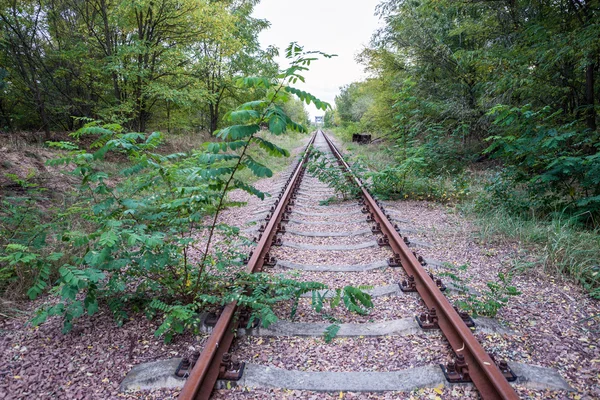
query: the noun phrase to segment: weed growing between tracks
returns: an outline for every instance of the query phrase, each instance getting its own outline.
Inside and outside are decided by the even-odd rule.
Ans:
[[[351,174],[342,170],[335,161],[329,159],[320,151],[312,147],[310,150],[309,162],[306,170],[320,181],[329,185],[342,200],[347,200],[356,198],[360,195],[360,190],[355,183]]]
[[[40,309],[32,322],[36,326],[51,317],[63,318],[63,332],[69,332],[79,318],[93,315],[106,304],[119,324],[127,322],[129,312],[143,311],[148,318],[161,318],[162,323],[155,333],[168,341],[176,334],[198,329],[199,312],[216,308],[235,300],[251,312],[251,322],[259,317],[265,327],[277,319],[271,308],[278,301],[293,300],[310,291],[328,289],[325,285],[315,282],[299,282],[267,274],[248,274],[239,260],[243,258],[242,249],[236,242],[239,231],[235,228],[217,223],[220,211],[228,205],[227,194],[234,189],[241,189],[262,199],[267,195],[254,187],[238,173],[245,170],[257,178],[272,177],[272,171],[251,155],[253,147],[274,156],[284,157],[290,154],[259,133],[265,125],[272,135],[281,135],[291,131],[306,132],[306,128],[287,117],[280,105],[295,96],[322,109],[330,107],[310,94],[289,86],[298,80],[316,55],[331,56],[318,52],[305,52],[293,42],[286,51],[292,65],[275,79],[255,77],[241,79],[238,83],[248,91],[257,95],[258,99],[241,105],[227,116],[232,125],[215,132],[219,141],[205,144],[201,149],[188,153],[160,154],[155,151],[163,139],[162,134],[127,133],[120,125],[92,121],[74,134],[75,138],[88,135],[98,137],[89,152],[68,141],[49,143],[66,154],[52,164],[73,166],[72,173],[81,179],[76,202],[58,215],[58,221],[43,229],[37,242],[31,238],[8,242],[0,255],[2,276],[25,270],[34,277],[34,284],[28,293],[32,300],[49,290],[54,297]],[[101,167],[101,162],[110,152],[125,155],[131,163],[117,179]],[[357,313],[370,306],[370,296],[353,293],[344,297],[344,305]],[[71,224],[72,220],[85,221],[85,224]],[[36,220],[23,220],[31,226]],[[50,252],[51,247],[63,250]]]

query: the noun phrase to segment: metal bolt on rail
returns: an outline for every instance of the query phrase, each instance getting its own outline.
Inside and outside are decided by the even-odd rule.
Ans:
[[[381,227],[380,223],[376,223],[371,229],[371,232],[374,234],[378,234],[382,233]]]
[[[264,257],[264,264],[262,265],[269,267],[273,267],[276,265],[277,261],[277,260],[275,257],[271,256],[269,252],[267,252]]]
[[[416,318],[419,325],[423,330],[428,330],[439,329],[438,319],[437,312],[435,308],[431,308],[428,312],[422,313]]]
[[[389,243],[389,238],[385,233],[382,237],[377,240],[377,244],[382,247],[385,246],[389,246],[390,242]]]
[[[434,276],[433,273],[429,272],[428,273],[428,274],[432,280],[433,281],[437,284],[436,285],[442,292],[446,290],[447,289],[445,285],[443,283],[441,279]]]
[[[490,357],[498,367],[503,374],[506,379],[510,382],[512,382],[516,381],[518,377],[514,373],[505,360],[497,360],[495,356],[496,355],[490,354]]]
[[[182,378],[188,377],[189,372],[194,366],[200,356],[200,352],[195,351],[188,357],[184,357],[179,364],[175,371],[175,376]]]
[[[241,362],[234,362],[231,353],[226,353],[222,355],[222,360],[220,366],[218,378],[222,380],[234,381],[238,381],[242,378],[245,366],[245,363]]]
[[[399,254],[394,254],[394,257],[389,258],[387,262],[388,266],[394,268],[403,266],[402,265],[402,263],[401,258]]]
[[[454,306],[454,308],[461,318],[469,328],[474,328],[476,325],[474,321],[469,315],[466,311],[461,310],[456,306]]]
[[[453,383],[467,383],[472,382],[468,366],[462,354],[458,354],[454,362],[450,362],[446,365],[440,365],[441,368],[448,382]]]
[[[286,232],[286,228],[284,224],[280,223],[279,223],[277,227],[276,233],[279,234],[285,234]]]
[[[400,287],[401,291],[406,293],[409,292],[417,292],[417,289],[415,279],[413,275],[411,275],[401,282]]]

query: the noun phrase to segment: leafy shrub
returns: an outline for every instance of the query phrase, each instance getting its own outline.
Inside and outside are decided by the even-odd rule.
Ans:
[[[334,190],[336,194],[345,200],[355,198],[359,195],[360,190],[355,183],[353,179],[352,174],[341,169],[337,162],[327,158],[322,152],[312,147],[310,151],[309,161],[307,167],[307,171],[314,176],[320,181],[329,185]]]
[[[60,220],[46,217],[44,211],[39,207],[39,203],[45,201],[44,189],[34,182],[35,177],[32,173],[21,179],[14,175],[6,174],[14,183],[13,194],[0,198],[0,297],[12,297],[17,296],[33,285],[28,294],[33,297],[32,289],[43,290],[46,281],[56,272],[55,263],[60,257],[60,253],[54,252],[49,242],[48,231],[54,229],[60,229],[61,224]]]
[[[76,138],[90,134],[98,138],[92,146],[93,152],[79,149],[73,142],[52,142],[48,144],[65,152],[63,157],[51,162],[55,165],[69,164],[81,181],[75,203],[61,214],[61,218],[83,220],[85,224],[67,224],[63,230],[54,230],[54,239],[60,241],[67,256],[52,280],[47,263],[56,261],[63,255],[56,253],[44,256],[19,243],[10,241],[0,259],[10,266],[20,265],[37,271],[35,284],[29,292],[33,299],[50,286],[60,301],[39,309],[32,323],[39,324],[54,316],[63,318],[63,332],[70,331],[77,319],[97,312],[101,303],[106,303],[120,325],[124,323],[131,311],[162,318],[162,323],[156,332],[168,341],[176,334],[196,329],[200,311],[223,305],[234,300],[251,311],[251,319],[260,318],[265,327],[277,319],[271,308],[277,301],[292,300],[309,291],[326,289],[325,285],[314,282],[303,283],[265,274],[247,274],[241,262],[245,249],[238,244],[239,232],[237,228],[217,223],[219,213],[227,204],[227,193],[238,188],[263,199],[267,195],[238,177],[238,171],[249,170],[256,177],[271,177],[272,171],[250,155],[249,149],[254,145],[275,156],[284,157],[290,154],[258,134],[264,124],[272,135],[280,135],[290,131],[305,132],[305,128],[288,117],[279,105],[295,96],[322,109],[329,106],[307,93],[288,85],[303,77],[299,75],[314,58],[314,51],[308,56],[294,43],[286,50],[292,65],[276,79],[262,78],[242,78],[238,83],[249,91],[259,88],[264,97],[241,105],[227,116],[232,125],[215,132],[219,141],[205,144],[203,148],[186,153],[162,155],[155,151],[164,138],[160,133],[145,134],[125,131],[121,126],[91,121],[71,136]],[[102,161],[109,153],[118,153],[129,157],[130,165],[116,175],[102,168]],[[364,298],[356,294],[346,306],[354,311],[363,310],[358,305]]]
[[[495,124],[502,133],[487,138],[491,143],[486,152],[494,157],[502,159],[506,165],[506,179],[524,187],[530,197],[530,206],[540,212],[547,214],[560,210],[567,210],[573,215],[578,215],[584,220],[591,222],[600,215],[600,132],[578,129],[578,121],[560,125],[561,112],[551,113],[549,106],[537,111],[530,106],[512,107],[500,105],[493,108],[489,114],[495,116]]]
[[[475,293],[468,288],[467,284],[470,280],[464,280],[449,269],[439,275],[450,277],[462,296],[462,298],[455,303],[460,308],[470,313],[475,317],[480,316],[495,317],[499,310],[506,305],[512,296],[517,296],[521,294],[516,287],[511,285],[513,275],[511,272],[505,273],[500,271],[497,275],[498,279],[494,281],[490,281],[486,282],[486,290],[479,293]],[[468,267],[466,264],[458,267],[458,271],[465,271]]]

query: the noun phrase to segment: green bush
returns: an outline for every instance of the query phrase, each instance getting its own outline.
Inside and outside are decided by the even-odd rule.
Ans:
[[[55,251],[47,232],[54,230],[60,230],[63,224],[59,218],[48,218],[49,210],[40,208],[39,203],[47,203],[45,196],[45,190],[35,183],[35,177],[33,173],[22,179],[14,175],[7,174],[14,184],[13,194],[0,198],[0,297],[18,297],[32,286],[43,289],[47,280],[56,272],[56,261],[62,256]]]
[[[583,221],[593,224],[600,216],[600,131],[579,130],[577,121],[560,125],[561,112],[551,113],[549,106],[537,111],[528,105],[521,108],[498,105],[488,113],[496,117],[494,122],[499,133],[487,139],[492,143],[485,152],[504,161],[506,168],[503,179],[526,191],[529,198],[528,206],[539,213],[548,214],[564,210],[571,215],[576,215]]]
[[[54,315],[63,319],[63,331],[68,332],[79,318],[96,313],[101,305],[106,303],[120,325],[125,322],[131,312],[143,312],[149,317],[159,317],[163,320],[156,332],[168,341],[176,334],[197,329],[199,313],[234,301],[251,312],[251,319],[260,318],[265,327],[277,319],[271,307],[279,301],[296,300],[305,292],[326,289],[324,284],[313,282],[299,282],[267,274],[248,274],[240,261],[247,250],[239,240],[239,229],[217,223],[219,212],[228,204],[227,195],[231,190],[240,189],[260,198],[267,196],[238,175],[245,169],[257,178],[272,177],[272,170],[250,155],[254,146],[273,156],[284,157],[289,155],[288,151],[269,141],[266,135],[257,135],[265,124],[272,135],[281,135],[291,131],[306,132],[305,128],[289,118],[278,104],[286,103],[293,95],[324,110],[329,106],[309,94],[289,86],[314,58],[314,52],[308,57],[295,42],[287,50],[292,65],[276,79],[262,78],[241,78],[238,84],[249,91],[260,86],[265,97],[241,105],[227,116],[232,124],[216,132],[217,140],[191,152],[162,155],[155,151],[164,138],[160,133],[145,134],[125,131],[120,125],[90,122],[71,136],[78,138],[88,134],[96,137],[92,152],[79,149],[73,142],[50,142],[49,145],[62,150],[64,156],[50,163],[54,165],[72,165],[72,173],[80,179],[74,203],[60,214],[60,219],[85,221],[79,224],[54,225],[42,231],[59,242],[66,256],[56,252],[47,254],[14,241],[8,241],[0,256],[0,261],[9,267],[35,270],[35,281],[28,293],[33,299],[50,289],[59,299],[40,308],[32,322],[39,325]],[[115,171],[102,162],[109,153],[119,153],[129,158],[129,166],[121,171]],[[370,305],[370,296],[353,296],[345,306],[353,310],[362,310]],[[62,260],[53,277],[50,266]],[[19,218],[20,209],[14,209],[11,221]]]
[[[579,217],[557,212],[547,216],[537,215],[534,210],[528,208],[527,197],[523,200],[515,200],[516,204],[510,202],[513,188],[507,188],[505,193],[507,198],[507,203],[499,202],[499,197],[483,190],[473,203],[465,203],[461,209],[474,215],[479,226],[479,234],[482,240],[493,240],[504,237],[517,241],[524,247],[529,249],[533,259],[522,266],[529,268],[538,268],[551,275],[568,277],[578,282],[595,298],[600,298],[600,232],[598,228],[583,227]],[[501,189],[497,187],[501,194]]]

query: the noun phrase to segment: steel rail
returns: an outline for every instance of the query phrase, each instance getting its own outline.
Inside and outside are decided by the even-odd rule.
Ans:
[[[518,399],[519,397],[494,362],[474,336],[448,300],[442,293],[399,234],[360,180],[353,172],[333,143],[325,134],[321,132],[334,155],[339,162],[352,177],[360,189],[366,205],[381,227],[382,233],[388,236],[390,246],[394,252],[400,256],[401,264],[408,276],[414,276],[418,292],[428,308],[435,308],[438,318],[438,324],[455,353],[463,355],[468,365],[470,377],[483,399]]]
[[[208,400],[218,378],[222,357],[230,348],[234,335],[234,331],[237,326],[236,312],[237,308],[237,302],[233,301],[224,308],[210,336],[190,374],[178,398],[180,400]],[[279,201],[262,235],[247,264],[247,272],[252,273],[259,271],[263,265],[265,256],[271,246],[272,240],[277,232],[277,227],[285,211],[309,154],[309,150],[315,139],[317,132],[315,132],[306,147],[304,154],[297,164],[293,173],[290,177],[284,192],[279,195]]]

